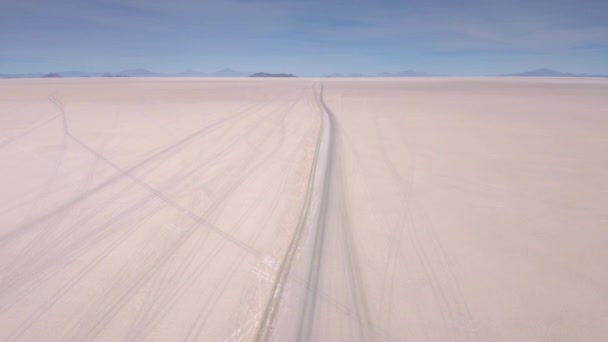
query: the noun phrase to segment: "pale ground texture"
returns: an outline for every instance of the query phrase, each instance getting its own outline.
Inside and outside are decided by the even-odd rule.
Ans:
[[[608,81],[599,79],[429,79],[80,79],[0,80],[0,341],[267,341],[608,341]]]

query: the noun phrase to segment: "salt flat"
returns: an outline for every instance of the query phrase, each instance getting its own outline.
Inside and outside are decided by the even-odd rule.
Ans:
[[[377,341],[549,341],[600,340],[608,338],[608,142],[608,81],[602,79],[440,78],[404,79],[87,79],[0,80],[0,341],[230,340]]]

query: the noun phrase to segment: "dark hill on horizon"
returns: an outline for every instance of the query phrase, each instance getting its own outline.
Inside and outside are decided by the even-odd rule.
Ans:
[[[63,77],[60,74],[56,73],[49,73],[41,77],[46,78],[58,78]]]
[[[608,77],[608,75],[586,74],[578,74],[566,72],[561,72],[556,70],[545,68],[541,68],[537,69],[524,72],[508,74],[498,75],[504,77]]]

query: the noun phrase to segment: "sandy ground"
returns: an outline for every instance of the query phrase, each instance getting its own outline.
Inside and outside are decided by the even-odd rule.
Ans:
[[[257,340],[292,341],[598,341],[608,339],[608,81],[600,79],[427,79],[70,79],[0,80],[0,341],[119,341],[223,341]]]

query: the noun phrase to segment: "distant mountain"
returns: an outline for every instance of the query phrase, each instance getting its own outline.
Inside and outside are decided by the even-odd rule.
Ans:
[[[278,73],[272,73],[258,72],[260,73],[255,73],[249,76],[250,77],[275,77],[279,78],[292,77],[296,77],[296,76],[292,74]]]
[[[63,77],[60,74],[56,73],[49,73],[41,77],[46,78],[58,78]]]
[[[38,78],[43,76],[47,74],[43,73],[29,73],[27,74],[0,74],[0,78]]]
[[[499,76],[510,77],[608,77],[608,75],[581,74],[577,74],[565,72],[562,72],[546,68],[542,68],[533,70],[519,73],[499,75]]]

